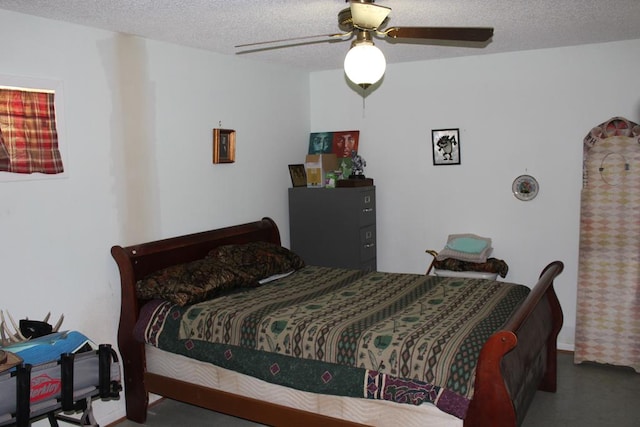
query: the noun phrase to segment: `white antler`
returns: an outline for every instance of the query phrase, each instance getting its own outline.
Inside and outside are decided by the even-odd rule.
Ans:
[[[25,340],[28,338],[26,338],[20,333],[20,329],[18,325],[8,311],[7,314],[13,327],[16,332],[16,335],[20,338]]]
[[[8,327],[4,316],[4,312],[0,310],[0,333],[2,342],[2,346],[6,346],[13,343],[17,343],[28,340],[28,338],[24,337],[20,332],[19,328],[12,317],[8,311],[7,314],[14,328],[15,332],[10,331]]]
[[[12,344],[28,341],[31,337],[26,337],[22,334],[18,325],[7,310],[7,315],[11,324],[13,327],[14,331],[11,331],[5,318],[4,312],[0,309],[0,337],[1,339],[0,346],[8,346]],[[64,319],[64,315],[61,315],[55,326],[52,327],[52,332],[58,332],[61,325]],[[51,315],[49,311],[42,322],[47,323]]]
[[[52,329],[52,332],[58,332],[59,329],[64,319],[64,315],[62,314],[59,319],[55,325]],[[49,311],[43,320],[44,323],[47,323],[51,315],[51,311],[50,313]]]
[[[59,329],[64,319],[64,315],[62,314],[59,319],[58,321],[53,328],[52,332],[58,332]]]

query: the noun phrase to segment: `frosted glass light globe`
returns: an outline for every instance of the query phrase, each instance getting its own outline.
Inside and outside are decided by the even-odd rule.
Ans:
[[[366,88],[380,80],[384,74],[386,67],[386,60],[381,50],[371,43],[361,43],[351,48],[346,55],[344,62],[344,69],[347,76],[352,82],[364,88]]]

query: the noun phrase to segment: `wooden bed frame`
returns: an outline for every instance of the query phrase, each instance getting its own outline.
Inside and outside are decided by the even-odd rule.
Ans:
[[[342,426],[355,426],[359,424],[211,389],[147,372],[144,345],[133,338],[133,331],[143,302],[137,299],[135,289],[136,282],[150,273],[168,266],[202,258],[212,249],[225,244],[265,241],[281,244],[278,226],[268,217],[260,221],[125,247],[115,246],[110,250],[120,270],[122,299],[118,338],[119,349],[123,360],[127,418],[140,423],[146,420],[149,392],[155,394],[268,425]],[[521,424],[537,389],[554,392],[556,388],[557,355],[556,340],[563,321],[563,314],[553,287],[553,279],[563,271],[563,263],[555,260],[544,268],[537,283],[526,300],[501,331],[492,335],[482,348],[477,366],[474,395],[464,422],[464,427],[513,427]]]

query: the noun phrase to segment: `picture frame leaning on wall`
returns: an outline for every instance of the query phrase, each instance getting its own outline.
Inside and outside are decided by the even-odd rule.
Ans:
[[[291,179],[293,187],[307,187],[307,180],[305,168],[304,164],[290,164],[288,166]]]

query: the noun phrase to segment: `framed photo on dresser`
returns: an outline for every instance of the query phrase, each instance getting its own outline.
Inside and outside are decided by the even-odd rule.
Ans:
[[[292,182],[293,187],[307,187],[307,180],[305,168],[304,164],[292,164],[288,166],[290,175]]]

